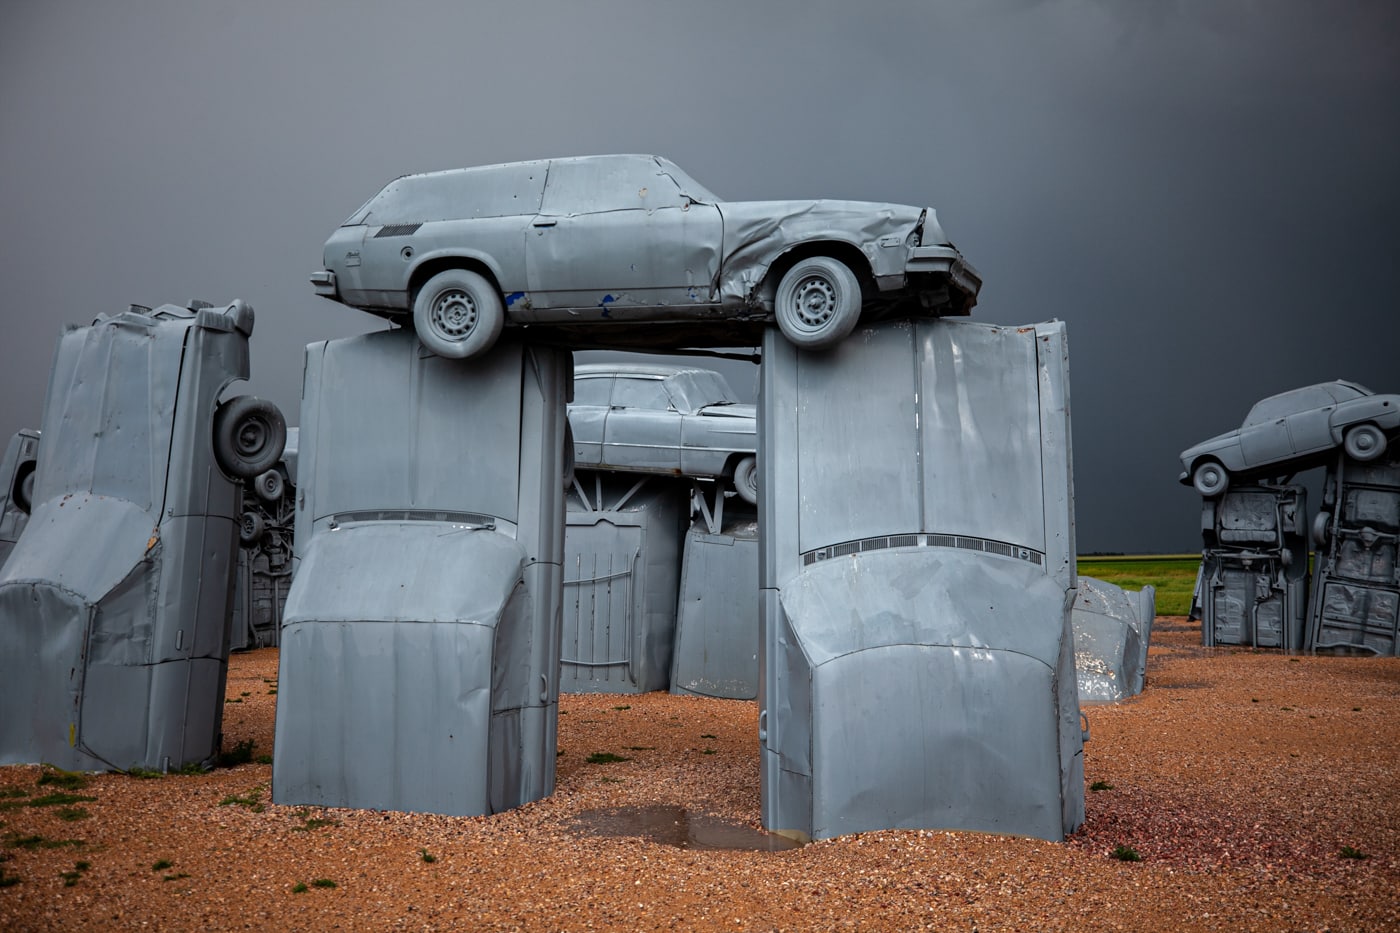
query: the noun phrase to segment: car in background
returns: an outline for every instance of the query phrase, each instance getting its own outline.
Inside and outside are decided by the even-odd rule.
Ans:
[[[1400,430],[1400,395],[1378,395],[1355,383],[1337,380],[1295,389],[1262,400],[1252,407],[1241,428],[1218,436],[1181,452],[1181,483],[1193,485],[1204,498],[1219,496],[1228,488],[1232,474],[1257,474],[1271,467],[1290,473],[1301,467],[1310,466],[1340,445],[1351,459],[1366,462],[1383,456],[1390,437]]]
[[[831,200],[725,202],[666,159],[650,155],[599,155],[512,163],[403,176],[391,182],[346,220],[324,244],[324,268],[310,277],[317,294],[396,321],[412,320],[422,345],[437,355],[466,359],[489,350],[506,324],[545,327],[570,338],[571,347],[594,346],[757,345],[764,323],[774,320],[792,343],[809,348],[830,347],[850,333],[864,312],[873,319],[897,307],[912,313],[964,315],[974,306],[982,280],[943,233],[933,209],[892,204]],[[641,322],[667,327],[627,327]]]
[[[643,364],[588,364],[575,367],[573,402],[567,407],[573,440],[575,468],[676,475],[715,479],[731,484],[741,499],[751,504],[757,503],[756,416],[755,406],[738,403],[725,379],[717,372],[705,369]]]

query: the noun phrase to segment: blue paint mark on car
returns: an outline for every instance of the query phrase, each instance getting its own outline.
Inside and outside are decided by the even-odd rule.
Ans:
[[[505,295],[505,304],[508,308],[518,301],[524,298],[525,294],[522,290]]]

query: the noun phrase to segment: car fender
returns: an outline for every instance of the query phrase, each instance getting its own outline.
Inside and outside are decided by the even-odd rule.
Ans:
[[[420,285],[438,271],[450,267],[471,268],[482,267],[499,290],[507,296],[524,288],[524,271],[522,267],[514,277],[493,255],[483,251],[457,248],[443,248],[415,255],[404,289],[411,294],[416,284]]]
[[[1344,435],[1348,429],[1362,423],[1372,423],[1389,436],[1400,429],[1400,396],[1388,395],[1378,395],[1339,404],[1329,419],[1329,427],[1335,445],[1344,443]]]

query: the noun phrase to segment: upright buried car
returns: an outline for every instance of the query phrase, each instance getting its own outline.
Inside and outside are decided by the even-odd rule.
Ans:
[[[775,320],[791,342],[806,349],[834,346],[854,328],[864,309],[874,318],[896,306],[932,314],[967,314],[975,304],[981,278],[946,238],[932,209],[891,204],[841,201],[723,202],[666,159],[648,155],[601,155],[494,165],[400,177],[389,184],[336,229],[325,245],[323,269],[310,277],[318,294],[391,319],[412,318],[421,343],[437,355],[466,359],[490,349],[505,324],[546,326],[580,345],[640,347],[683,339],[697,345],[756,345],[764,322]],[[631,322],[667,323],[664,339],[653,328],[597,330],[597,326]]]
[[[1182,484],[1192,484],[1203,497],[1215,497],[1226,491],[1232,475],[1267,473],[1267,468],[1289,473],[1311,465],[1340,445],[1352,459],[1363,462],[1378,459],[1386,450],[1389,436],[1400,430],[1400,396],[1375,394],[1356,383],[1338,380],[1295,389],[1259,401],[1250,411],[1240,429],[1223,434],[1182,451]]]
[[[671,366],[590,364],[575,367],[574,402],[569,405],[569,417],[574,446],[574,464],[581,468],[692,476],[722,479],[732,483],[739,496],[749,504],[757,503],[756,407],[738,403],[724,378],[715,371]]]

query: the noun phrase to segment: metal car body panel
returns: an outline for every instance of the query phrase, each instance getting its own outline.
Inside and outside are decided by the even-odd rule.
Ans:
[[[1297,651],[1303,649],[1307,599],[1307,570],[1308,562],[1306,489],[1299,485],[1261,484],[1233,486],[1220,497],[1202,501],[1203,552],[1199,583],[1203,646],[1236,645]]]
[[[1321,651],[1367,653],[1383,656],[1400,656],[1400,523],[1400,455],[1392,453],[1389,457],[1363,464],[1342,455],[1329,466],[1323,489],[1323,509],[1317,520],[1326,538],[1317,542],[1313,574],[1313,591],[1308,623],[1308,648]]]
[[[0,569],[2,569],[10,552],[28,523],[34,483],[33,474],[36,465],[40,434],[35,429],[22,429],[10,438],[3,458],[0,462]]]
[[[827,353],[801,352],[772,332],[765,341],[761,393],[761,650],[760,731],[764,825],[771,830],[814,838],[885,828],[973,829],[1060,839],[1083,822],[1083,759],[1070,613],[1075,584],[1067,357],[1063,324],[997,327],[945,320],[891,321],[858,330]]]
[[[300,479],[296,524],[298,564],[287,601],[281,643],[273,797],[279,803],[480,815],[513,807],[553,792],[555,768],[564,514],[563,463],[564,401],[571,379],[570,355],[507,340],[470,364],[426,354],[410,333],[395,330],[308,346],[296,471]]]
[[[166,306],[99,316],[91,326],[70,329],[59,342],[47,392],[30,521],[0,574],[0,727],[0,763],[45,762],[71,770],[166,769],[209,760],[219,751],[237,538],[238,485],[214,465],[213,418],[220,394],[230,383],[249,376],[248,338],[253,310],[237,301],[226,309]]]
[[[589,364],[575,367],[575,400],[568,408],[575,449],[575,463],[579,467],[712,478],[729,475],[737,458],[754,455],[756,445],[756,411],[754,406],[735,402],[733,392],[719,373],[709,370],[660,365],[636,364],[625,365]]]
[[[1111,583],[1079,574],[1077,593],[1072,612],[1075,652],[1075,665],[1080,703],[1111,703],[1141,693],[1145,682],[1146,666],[1151,630],[1155,614],[1155,588],[1149,585],[1135,591],[1129,591]]]
[[[722,496],[717,500],[726,511],[712,522],[697,518],[688,529],[684,542],[670,693],[752,701],[758,696],[760,624],[759,613],[759,531],[756,512],[732,501],[725,505]]]
[[[681,483],[661,478],[576,471],[572,494],[567,499],[560,692],[641,693],[668,688],[677,619],[677,596],[687,488]]]
[[[399,177],[332,233],[324,251],[325,268],[311,277],[317,294],[393,319],[409,313],[416,288],[436,271],[455,265],[484,272],[501,291],[508,325],[551,325],[550,330],[579,340],[578,326],[614,325],[637,321],[703,323],[684,332],[692,345],[756,344],[771,313],[775,279],[767,273],[786,256],[835,251],[871,282],[875,294],[896,295],[909,288],[912,310],[965,315],[975,305],[981,279],[946,238],[932,210],[893,204],[824,200],[725,202],[702,188],[667,159],[621,153],[502,164]],[[610,334],[602,343],[673,346],[677,333],[663,329]]]

